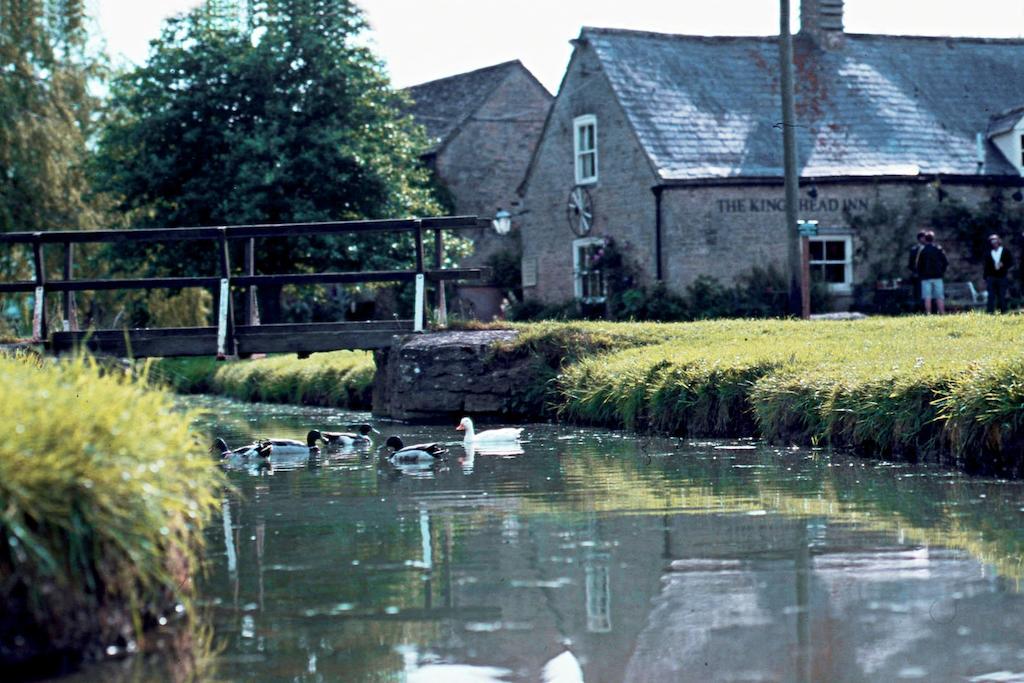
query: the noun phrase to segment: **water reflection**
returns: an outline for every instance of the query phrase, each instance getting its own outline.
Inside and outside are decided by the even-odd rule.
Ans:
[[[422,471],[397,470],[370,453],[326,453],[295,465],[261,472],[232,471],[222,521],[208,530],[212,567],[202,589],[222,651],[216,662],[227,680],[366,681],[535,681],[579,671],[586,681],[794,680],[798,681],[993,680],[992,674],[1024,672],[1024,600],[1021,593],[1022,484],[968,478],[931,469],[834,457],[815,451],[776,452],[753,444],[636,439],[612,433],[534,425],[521,453],[468,452],[452,439],[448,461]],[[343,412],[217,404],[204,423],[233,439],[352,423],[366,417]],[[451,429],[374,423],[383,434],[401,432],[408,443],[451,439]]]

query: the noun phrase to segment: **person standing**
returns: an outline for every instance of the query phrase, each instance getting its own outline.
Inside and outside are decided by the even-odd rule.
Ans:
[[[937,313],[941,314],[945,313],[943,276],[948,266],[948,260],[942,248],[935,244],[934,231],[927,230],[924,238],[925,242],[917,256],[917,266],[918,274],[921,280],[921,297],[923,301],[926,314],[930,314],[932,310],[932,303],[934,300]]]
[[[1007,313],[1007,302],[1008,272],[1013,266],[1013,259],[1009,249],[1003,247],[1000,236],[997,234],[993,234],[988,237],[990,252],[985,256],[983,272],[987,287],[988,294],[986,308],[988,313],[994,313],[997,304],[1001,313]]]
[[[917,302],[921,301],[921,279],[918,272],[918,258],[925,243],[926,230],[918,230],[917,237],[917,242],[909,249],[908,268],[911,273],[910,281],[913,294],[913,301]],[[916,311],[919,304],[915,303],[914,308]]]

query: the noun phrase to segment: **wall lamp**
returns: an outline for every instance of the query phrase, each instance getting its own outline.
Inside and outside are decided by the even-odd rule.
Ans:
[[[494,219],[491,222],[493,228],[498,235],[505,235],[510,232],[512,225],[512,218],[517,217],[529,212],[528,209],[513,214],[499,207],[496,212]]]

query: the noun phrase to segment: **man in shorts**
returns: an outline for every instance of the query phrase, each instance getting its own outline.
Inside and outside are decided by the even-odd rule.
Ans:
[[[932,303],[934,300],[937,313],[941,314],[945,313],[943,276],[948,265],[948,260],[942,248],[935,243],[935,236],[933,231],[929,230],[925,232],[924,243],[917,257],[917,266],[918,274],[921,280],[921,294],[926,314],[930,314],[932,310]]]
[[[922,229],[918,231],[915,244],[909,249],[908,268],[911,273],[910,283],[913,289],[913,297],[915,302],[921,301],[921,296],[920,277],[918,273],[918,256],[925,243],[926,230]]]

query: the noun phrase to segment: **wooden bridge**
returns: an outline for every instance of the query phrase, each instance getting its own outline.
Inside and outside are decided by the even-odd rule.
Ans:
[[[0,293],[23,292],[34,294],[33,339],[54,353],[65,353],[81,347],[99,354],[135,357],[166,356],[228,356],[286,352],[304,356],[316,352],[345,349],[374,349],[389,346],[393,335],[425,330],[426,282],[437,283],[439,314],[444,315],[444,282],[482,279],[482,269],[443,269],[443,232],[476,228],[479,224],[477,217],[459,216],[434,218],[188,228],[122,230],[0,233],[0,244],[25,244],[31,247],[35,276],[33,280],[0,282]],[[375,282],[415,282],[415,310],[413,319],[291,324],[259,324],[255,289],[261,285],[355,284]],[[414,267],[408,270],[273,274],[256,274],[256,239],[285,238],[309,235],[326,236],[368,232],[413,233]],[[144,290],[188,287],[212,288],[216,294],[217,325],[210,327],[78,330],[74,292],[105,290]],[[106,279],[74,279],[74,247],[79,244],[123,242],[178,243],[207,240],[216,251],[219,272],[207,276]],[[49,280],[46,276],[45,249],[63,247],[63,279]],[[46,295],[59,293],[62,297],[62,326],[53,331],[47,319]],[[244,262],[241,275],[232,272],[229,242],[244,241]],[[231,288],[243,290],[244,311],[240,317],[244,324],[236,324]],[[427,269],[423,240],[427,231],[433,233],[432,267]]]

